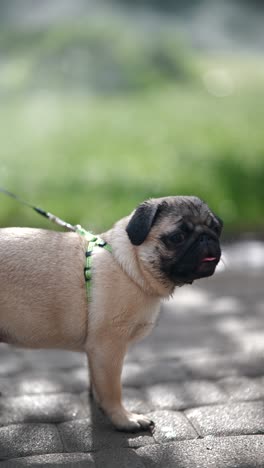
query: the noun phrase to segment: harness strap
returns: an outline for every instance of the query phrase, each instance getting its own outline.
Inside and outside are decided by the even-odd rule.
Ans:
[[[110,252],[112,252],[111,246],[99,237],[92,234],[84,229],[79,225],[74,226],[66,222],[54,215],[23,200],[19,197],[13,193],[8,191],[0,186],[0,192],[16,200],[20,203],[29,207],[33,209],[38,213],[45,217],[56,224],[62,226],[70,231],[77,232],[79,235],[84,236],[88,243],[86,254],[86,262],[84,270],[84,274],[86,283],[87,298],[89,302],[91,299],[91,288],[92,266],[92,255],[94,247],[100,247],[105,249]]]
[[[92,263],[92,257],[93,251],[95,247],[100,247],[105,249],[110,252],[112,252],[111,246],[99,237],[87,231],[78,225],[76,228],[76,232],[85,238],[88,242],[88,244],[85,256],[86,256],[86,261],[84,269],[84,275],[86,283],[87,298],[89,302],[91,299],[91,295]]]

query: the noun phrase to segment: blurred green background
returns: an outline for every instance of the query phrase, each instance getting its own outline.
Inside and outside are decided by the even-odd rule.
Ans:
[[[129,213],[135,206],[146,198],[182,194],[196,195],[204,199],[224,219],[226,235],[235,236],[245,232],[264,233],[264,27],[264,6],[262,1],[176,0],[115,1],[85,0],[1,0],[0,8],[0,185],[41,207],[73,223],[79,223],[95,231],[106,229],[117,219]],[[38,226],[52,228],[49,223],[33,212],[0,194],[0,225]]]

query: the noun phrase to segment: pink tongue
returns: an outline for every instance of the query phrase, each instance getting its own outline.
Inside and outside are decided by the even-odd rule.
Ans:
[[[216,260],[216,257],[207,257],[203,259],[202,262],[211,262]]]

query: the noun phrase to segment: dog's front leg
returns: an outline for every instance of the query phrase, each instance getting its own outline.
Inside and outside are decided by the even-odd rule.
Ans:
[[[121,375],[123,362],[127,347],[124,343],[120,343],[120,337],[114,337],[110,340],[100,339],[96,340],[89,344],[87,351],[90,370],[90,377],[92,384],[92,389],[93,395],[100,406],[118,430],[129,431],[134,432],[153,428],[154,424],[150,419],[144,416],[129,412],[122,406]]]

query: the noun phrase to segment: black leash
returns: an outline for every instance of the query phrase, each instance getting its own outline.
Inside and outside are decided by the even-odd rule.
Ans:
[[[39,214],[50,220],[52,222],[68,230],[76,232],[79,228],[79,226],[74,226],[68,223],[56,216],[51,213],[48,212],[31,204],[26,201],[25,201],[13,193],[8,191],[7,190],[0,187],[0,192],[14,199],[19,202],[19,203],[31,208]]]

